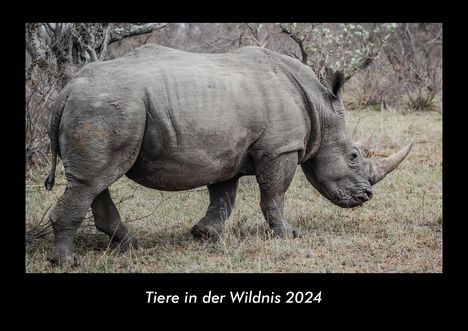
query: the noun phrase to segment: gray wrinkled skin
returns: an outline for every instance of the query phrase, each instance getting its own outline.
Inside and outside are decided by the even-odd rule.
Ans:
[[[308,180],[325,198],[342,207],[356,207],[372,197],[371,185],[381,179],[402,160],[401,156],[377,162],[365,159],[346,133],[343,108],[339,95],[343,80],[341,74],[331,77],[329,89],[319,82],[310,68],[298,61],[262,48],[248,47],[224,54],[201,54],[189,53],[154,45],[145,45],[118,59],[89,64],[82,69],[60,94],[51,112],[49,126],[53,157],[52,170],[45,183],[47,189],[52,189],[57,155],[62,158],[68,183],[63,195],[50,215],[55,235],[55,249],[49,259],[55,263],[79,263],[79,258],[73,254],[73,238],[90,206],[93,212],[97,228],[110,236],[113,243],[124,250],[137,244],[136,239],[126,230],[107,188],[124,175],[146,187],[171,191],[185,190],[208,185],[210,204],[205,216],[192,228],[192,234],[199,238],[216,238],[222,235],[224,224],[234,206],[239,176],[255,175],[261,191],[261,209],[272,231],[280,237],[297,237],[298,233],[283,217],[284,196],[294,176],[297,165],[301,164]]]

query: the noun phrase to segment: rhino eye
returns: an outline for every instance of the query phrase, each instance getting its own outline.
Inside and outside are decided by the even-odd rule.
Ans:
[[[355,162],[356,162],[359,155],[357,151],[353,150],[350,154],[349,157],[350,161]]]

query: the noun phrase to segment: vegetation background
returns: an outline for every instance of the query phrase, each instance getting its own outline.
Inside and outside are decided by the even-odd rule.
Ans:
[[[26,272],[406,272],[442,272],[442,23],[122,23],[26,23],[25,86],[26,101],[25,118],[26,144],[25,148],[26,170]],[[303,231],[303,238],[295,240],[276,240],[268,235],[259,206],[259,194],[254,178],[242,177],[235,211],[229,219],[225,239],[215,244],[197,242],[190,236],[190,229],[204,213],[208,204],[208,194],[205,188],[183,192],[161,192],[144,188],[124,177],[110,188],[125,223],[140,239],[141,248],[122,255],[108,248],[106,236],[94,229],[91,213],[83,222],[76,239],[76,251],[84,257],[85,265],[79,268],[50,268],[45,257],[53,242],[47,215],[66,186],[62,169],[58,172],[55,189],[47,193],[42,185],[50,163],[50,150],[46,123],[51,104],[59,91],[81,67],[90,62],[111,60],[147,43],[154,43],[187,51],[209,53],[225,52],[244,46],[264,47],[296,58],[310,66],[322,82],[328,70],[343,70],[346,80],[343,97],[347,111],[348,129],[355,139],[364,139],[367,152],[371,155],[387,155],[410,141],[416,142],[413,151],[397,170],[376,186],[374,198],[362,207],[349,210],[336,207],[324,199],[309,185],[299,169],[287,195],[285,214],[289,221]]]

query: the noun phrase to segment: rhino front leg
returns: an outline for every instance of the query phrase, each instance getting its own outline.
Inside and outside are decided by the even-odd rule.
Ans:
[[[299,232],[288,223],[283,217],[284,201],[285,194],[294,176],[297,166],[298,157],[296,152],[283,154],[275,158],[265,157],[261,160],[257,169],[256,178],[260,188],[261,198],[260,204],[264,216],[274,234],[282,238],[292,238],[299,237]]]
[[[234,206],[238,184],[239,178],[237,177],[226,181],[214,184],[208,185],[210,200],[209,206],[205,216],[193,227],[191,232],[194,237],[204,239],[217,239],[222,236],[225,221],[230,215]]]
[[[137,239],[131,235],[121,221],[121,219],[117,209],[111,197],[108,189],[106,189],[96,197],[91,205],[96,227],[99,230],[109,235],[112,245],[119,247],[122,252],[128,250],[131,246],[137,249]]]

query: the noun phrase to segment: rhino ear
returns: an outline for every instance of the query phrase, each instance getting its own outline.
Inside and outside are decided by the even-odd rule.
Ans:
[[[341,90],[344,84],[345,80],[344,74],[340,71],[334,72],[329,68],[327,68],[326,71],[326,78],[328,85],[332,92],[336,97],[340,97]]]

